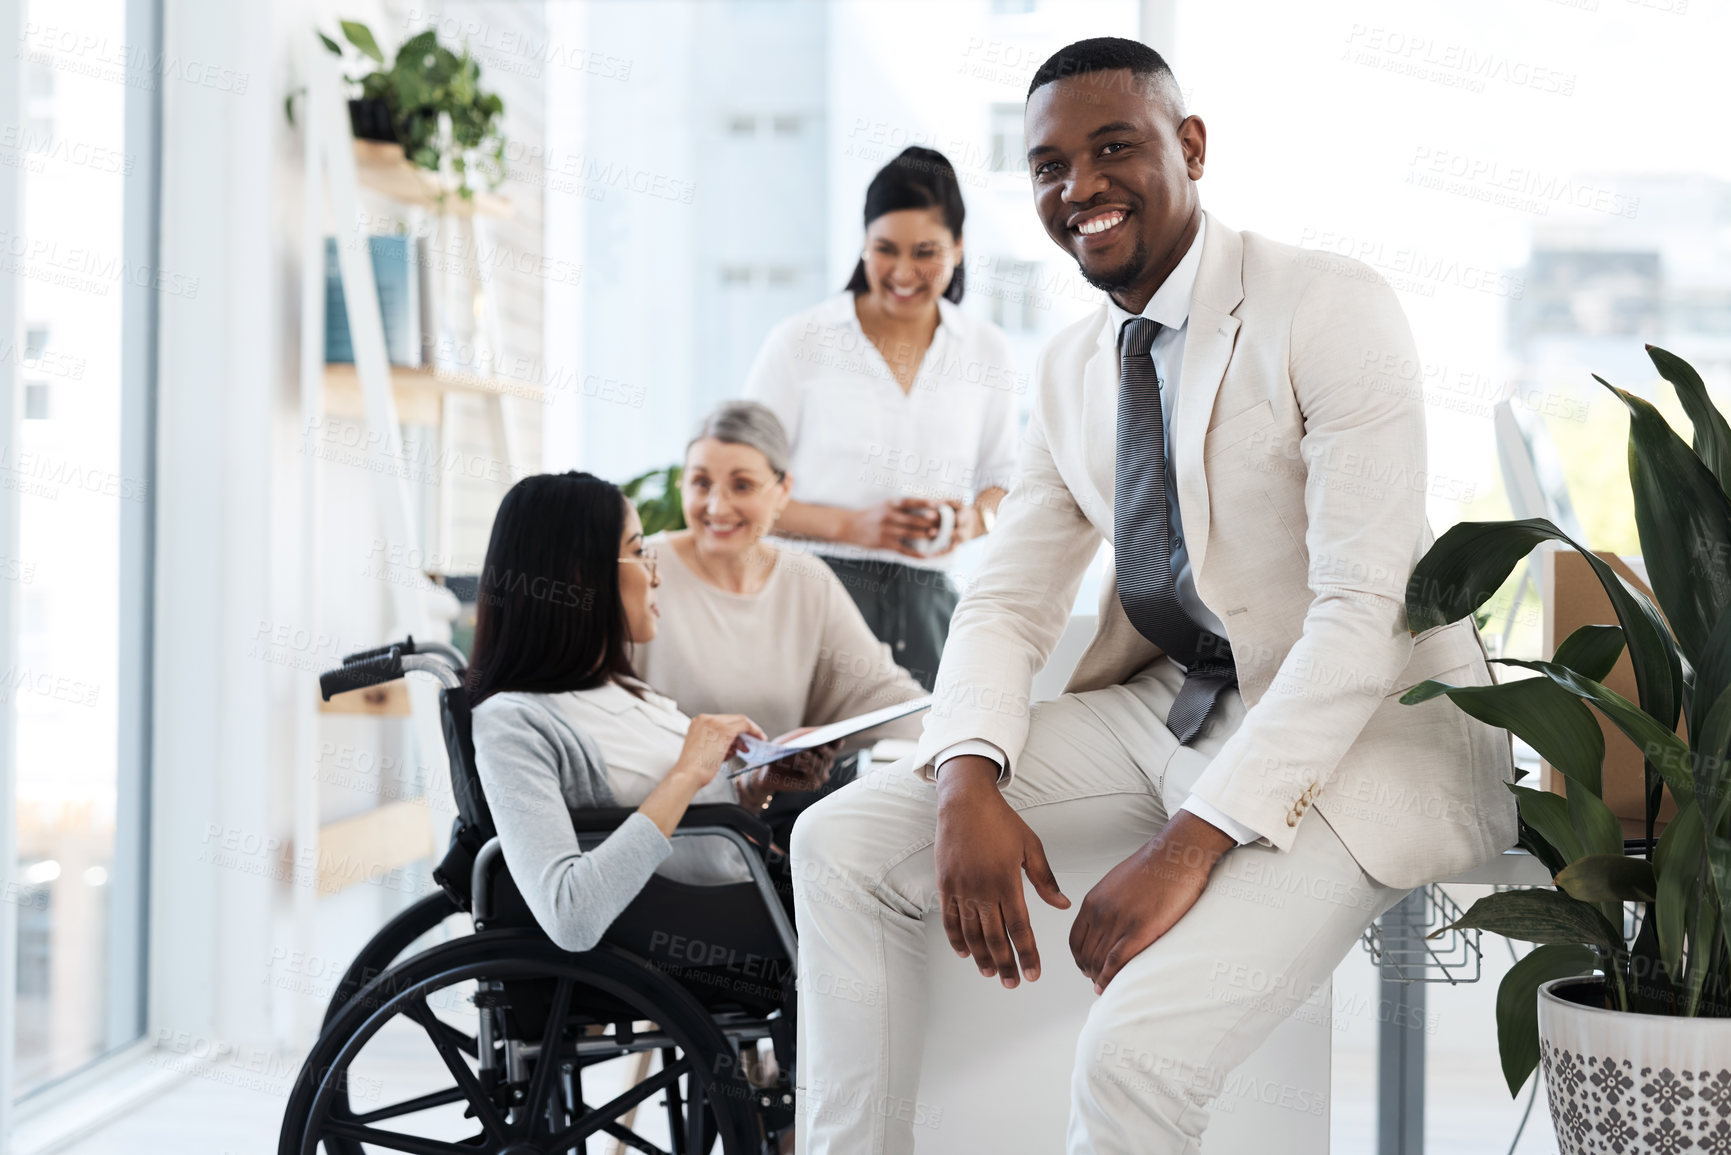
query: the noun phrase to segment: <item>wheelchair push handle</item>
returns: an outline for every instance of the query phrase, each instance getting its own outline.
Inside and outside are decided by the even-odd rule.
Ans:
[[[319,680],[322,697],[327,701],[334,695],[370,687],[400,679],[404,672],[401,646],[393,645],[372,656],[346,660],[342,667],[322,673]]]
[[[402,655],[411,655],[417,652],[416,643],[412,635],[407,635],[403,641],[390,643],[344,656],[341,661],[345,667],[354,664],[364,662],[388,655],[395,649]]]

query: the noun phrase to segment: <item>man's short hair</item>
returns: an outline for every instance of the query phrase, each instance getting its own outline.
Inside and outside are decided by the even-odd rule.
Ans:
[[[1115,37],[1099,37],[1075,42],[1061,49],[1046,60],[1034,74],[1028,90],[1028,98],[1046,84],[1075,76],[1115,70],[1126,70],[1133,76],[1149,81],[1152,90],[1158,92],[1168,100],[1176,117],[1183,118],[1182,101],[1174,75],[1164,58],[1152,48],[1138,41]]]

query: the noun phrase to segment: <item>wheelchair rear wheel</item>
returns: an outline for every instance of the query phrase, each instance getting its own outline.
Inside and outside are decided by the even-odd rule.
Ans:
[[[403,1151],[442,1155],[552,1155],[556,1152],[601,1155],[608,1136],[634,1151],[684,1155],[747,1155],[763,1150],[753,1094],[729,1039],[689,993],[634,957],[606,948],[574,955],[529,932],[501,931],[471,935],[421,952],[375,978],[337,1012],[306,1061],[288,1103],[278,1155],[345,1155],[362,1151]],[[660,1056],[659,1068],[633,1087],[621,1071],[645,1050]],[[637,1108],[659,1094],[665,1111],[638,1118]],[[596,1091],[609,1096],[599,1105],[587,1101]]]
[[[435,930],[447,920],[466,913],[452,898],[439,889],[425,896],[398,914],[377,933],[356,956],[331,996],[320,1030],[321,1035],[330,1027],[353,997],[373,979],[387,970],[419,939]]]

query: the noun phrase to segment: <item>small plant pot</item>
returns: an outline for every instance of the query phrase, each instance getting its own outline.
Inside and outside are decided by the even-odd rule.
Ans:
[[[388,104],[384,100],[376,98],[350,99],[348,105],[353,135],[356,139],[395,143],[397,139]]]
[[[1603,978],[1554,979],[1538,989],[1538,1020],[1542,1069],[1560,1155],[1642,1155],[1649,1152],[1731,1152],[1731,1018],[1687,1018],[1605,1010]]]

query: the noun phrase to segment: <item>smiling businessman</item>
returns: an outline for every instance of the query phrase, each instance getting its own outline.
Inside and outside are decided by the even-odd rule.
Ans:
[[[1077,906],[1067,947],[1097,993],[1074,1055],[1068,1146],[1070,1153],[1196,1153],[1220,1084],[1328,976],[1368,924],[1415,886],[1459,873],[1515,842],[1509,738],[1440,700],[1404,707],[1397,697],[1420,679],[1486,685],[1492,677],[1471,617],[1412,637],[1404,613],[1405,583],[1433,537],[1426,520],[1424,403],[1384,368],[1417,357],[1394,292],[1365,265],[1231,230],[1200,207],[1207,138],[1158,53],[1134,41],[1100,38],[1061,49],[1032,78],[1024,123],[1035,208],[1048,234],[1109,299],[1045,348],[1016,473],[979,576],[957,608],[917,753],[845,788],[807,812],[793,834],[800,955],[801,1150],[811,1154],[911,1152],[912,1122],[876,1105],[916,1102],[922,1049],[923,919],[939,917],[956,955],[1009,988],[1041,974],[1021,877],[1051,906],[1071,908],[1053,872],[1109,870]],[[1029,687],[1062,633],[1084,572],[1102,538],[1114,547],[1096,632],[1062,697],[1028,707]],[[843,984],[872,998],[834,998]]]

